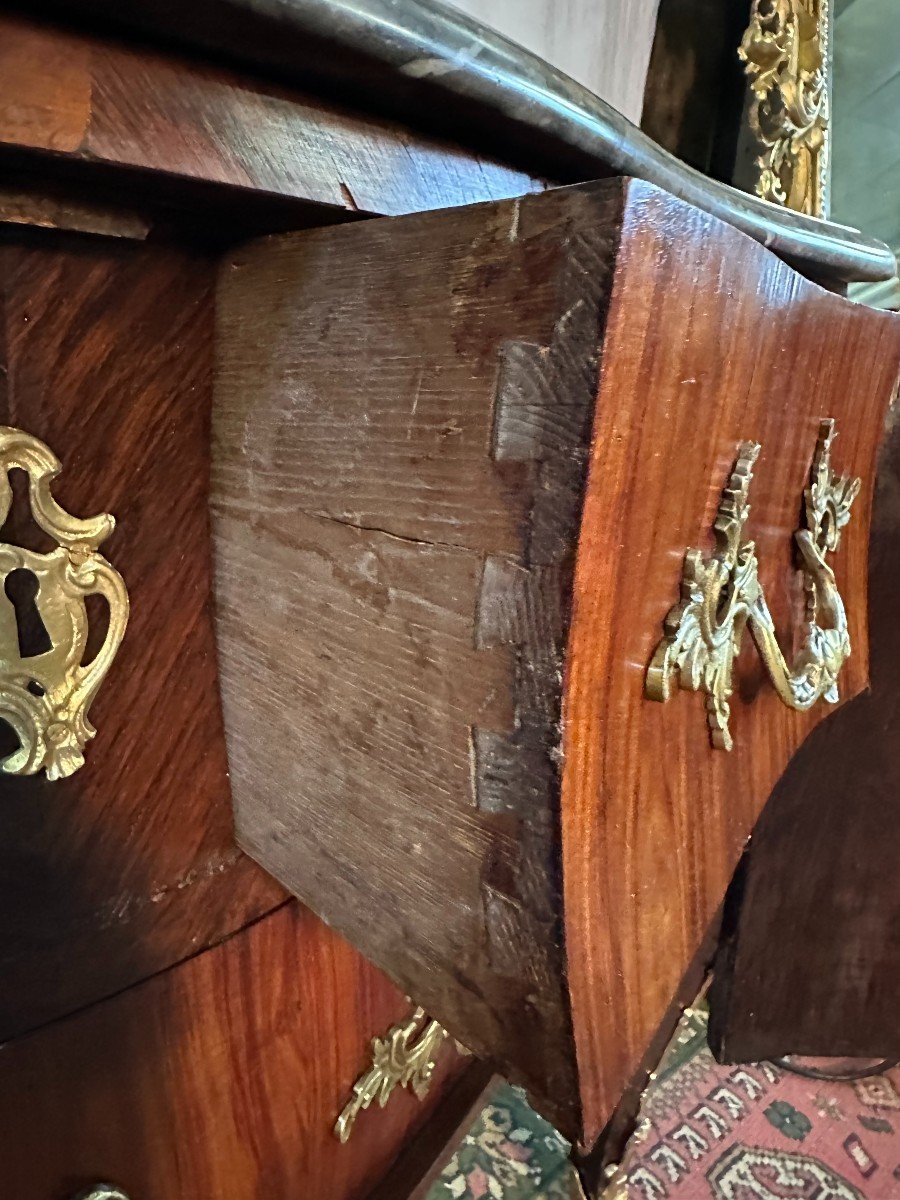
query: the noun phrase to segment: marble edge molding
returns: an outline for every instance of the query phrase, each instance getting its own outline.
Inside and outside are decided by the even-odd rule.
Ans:
[[[422,126],[424,92],[456,100],[441,117],[442,129],[462,145],[470,144],[474,113],[516,142],[518,166],[530,138],[540,146],[542,168],[566,183],[609,174],[633,176],[660,187],[747,234],[813,278],[823,281],[872,282],[893,278],[898,266],[890,247],[854,229],[790,211],[709,178],[675,158],[599,97],[538,57],[474,19],[436,0],[194,0],[189,4],[153,0],[125,6],[118,0],[32,0],[5,7],[143,35],[214,56],[304,89],[323,85],[392,113],[412,127]]]

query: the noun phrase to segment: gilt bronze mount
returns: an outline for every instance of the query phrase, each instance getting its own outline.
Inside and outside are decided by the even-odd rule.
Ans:
[[[73,1200],[130,1200],[125,1192],[116,1187],[106,1184],[98,1184],[86,1192],[81,1193]]]
[[[97,550],[114,529],[115,521],[108,513],[81,520],[62,509],[51,495],[50,486],[62,466],[46,445],[22,430],[0,426],[0,526],[6,522],[14,498],[8,473],[17,467],[26,473],[33,519],[57,545],[46,554],[7,543],[0,543],[0,698],[0,717],[13,729],[20,746],[0,763],[3,773],[28,776],[44,769],[49,780],[67,777],[83,765],[85,745],[97,732],[88,720],[88,710],[120,646],[128,616],[128,597],[122,577]],[[44,642],[37,653],[22,647],[19,618],[8,588],[14,571],[32,577],[32,602]],[[90,633],[85,598],[96,593],[105,598],[110,615],[104,640],[91,660],[83,663]]]
[[[825,419],[820,425],[808,486],[804,492],[804,527],[794,533],[806,592],[806,637],[793,666],[785,661],[759,578],[755,544],[742,536],[750,511],[748,496],[760,445],[749,441],[741,444],[735,467],[721,500],[714,526],[716,548],[710,556],[691,548],[684,558],[680,602],[669,611],[664,623],[665,635],[656,647],[645,681],[646,696],[663,703],[671,698],[676,686],[704,693],[712,743],[717,749],[732,750],[733,742],[729,727],[733,666],[747,625],[779,698],[790,708],[805,711],[821,699],[834,704],[838,698],[838,676],[851,650],[845,609],[826,555],[836,551],[862,481],[834,475],[830,462],[835,422]]]
[[[372,1042],[372,1066],[353,1084],[353,1096],[341,1113],[333,1130],[342,1143],[347,1143],[358,1115],[375,1101],[383,1108],[396,1088],[406,1086],[421,1100],[427,1094],[435,1067],[437,1055],[449,1035],[439,1022],[428,1017],[422,1008],[417,1008],[406,1021],[392,1026],[383,1037],[375,1037]],[[459,1053],[468,1053],[459,1043],[454,1043]]]

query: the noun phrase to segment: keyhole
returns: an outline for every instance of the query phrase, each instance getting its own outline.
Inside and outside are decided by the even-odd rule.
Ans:
[[[24,470],[14,468],[7,473],[12,493],[10,510],[0,532],[0,541],[24,548],[39,553],[47,553],[54,548],[54,541],[35,521],[29,497],[29,477]]]
[[[51,650],[53,646],[37,606],[36,600],[39,589],[38,577],[31,571],[25,568],[19,568],[12,571],[7,575],[4,586],[5,593],[15,610],[20,658],[24,659],[37,656]]]

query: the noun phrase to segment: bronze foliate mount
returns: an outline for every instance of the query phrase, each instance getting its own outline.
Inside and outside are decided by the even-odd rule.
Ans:
[[[670,699],[676,686],[704,693],[712,744],[727,751],[734,747],[729,727],[733,664],[748,625],[768,674],[782,702],[803,712],[822,699],[832,703],[838,700],[838,677],[851,649],[845,609],[826,555],[836,551],[862,481],[833,475],[830,454],[835,435],[833,419],[821,422],[808,485],[804,493],[804,527],[794,533],[806,590],[806,638],[793,666],[787,663],[778,642],[773,620],[759,579],[755,544],[742,538],[750,510],[748,495],[760,446],[750,441],[741,445],[735,467],[721,500],[714,526],[716,549],[710,556],[691,548],[685,556],[680,602],[669,611],[664,623],[665,635],[656,647],[645,681],[646,695],[662,703]]]
[[[449,1035],[439,1022],[429,1017],[422,1008],[417,1008],[406,1021],[392,1026],[383,1037],[375,1037],[372,1042],[372,1066],[353,1084],[353,1095],[339,1116],[333,1131],[342,1143],[346,1143],[351,1135],[357,1116],[376,1101],[383,1109],[396,1087],[409,1087],[420,1101],[429,1090],[438,1054]],[[459,1043],[453,1042],[459,1054],[469,1053]]]
[[[750,125],[763,151],[757,160],[758,172],[756,192],[762,198],[809,215],[824,216],[827,175],[829,105],[826,67],[830,0],[753,0],[750,20],[738,52],[750,81],[754,100],[749,113]]]
[[[6,522],[13,501],[8,472],[17,467],[27,474],[33,520],[57,545],[47,554],[0,542],[0,579],[4,585],[0,601],[0,716],[15,732],[20,746],[0,764],[3,773],[26,776],[45,770],[49,780],[67,777],[83,765],[85,744],[96,734],[87,713],[124,637],[129,607],[127,592],[122,578],[97,549],[113,530],[116,522],[108,513],[81,520],[64,511],[51,496],[50,486],[62,466],[46,445],[21,430],[0,425],[0,526]],[[43,645],[39,652],[29,653],[22,649],[18,613],[7,588],[13,571],[32,577],[34,618],[42,628]],[[105,598],[110,613],[103,643],[90,662],[83,663],[90,632],[85,598],[96,593]]]
[[[129,1200],[128,1195],[120,1189],[111,1185],[105,1184],[98,1184],[86,1192],[82,1192],[73,1200]]]

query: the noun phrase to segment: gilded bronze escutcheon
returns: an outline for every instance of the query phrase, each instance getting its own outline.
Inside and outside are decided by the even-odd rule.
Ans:
[[[17,468],[26,473],[33,520],[58,545],[46,554],[7,543],[0,543],[0,579],[4,585],[0,601],[0,716],[15,731],[20,746],[0,764],[5,774],[32,775],[43,769],[51,780],[67,777],[84,764],[84,745],[96,734],[87,712],[122,642],[128,615],[128,596],[121,576],[97,550],[114,529],[115,519],[107,513],[83,520],[69,515],[51,496],[50,485],[62,467],[48,447],[22,430],[0,426],[0,525],[7,521],[13,496],[8,472]],[[35,653],[22,652],[18,616],[8,590],[9,577],[18,570],[32,575],[33,601],[49,647]],[[89,627],[85,598],[96,593],[105,598],[110,613],[104,642],[89,663],[84,663]]]

